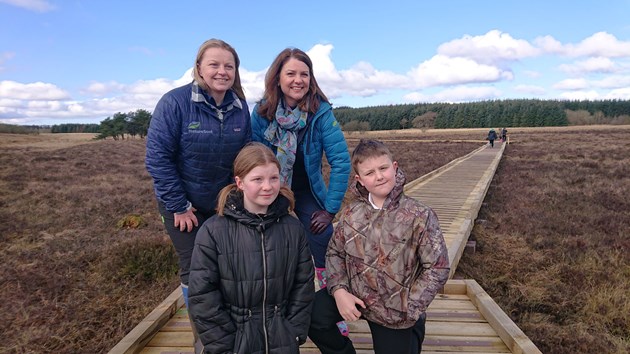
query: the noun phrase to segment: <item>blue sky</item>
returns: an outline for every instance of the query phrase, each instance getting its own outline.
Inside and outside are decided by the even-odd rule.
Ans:
[[[360,107],[390,104],[426,102],[457,102],[517,98],[558,99],[630,99],[630,0],[434,1],[349,1],[237,1],[178,1],[112,0],[106,1],[0,0],[0,122],[19,124],[97,123],[117,112],[127,112],[142,108],[151,111],[163,93],[191,81],[190,71],[199,45],[208,38],[221,38],[236,48],[241,60],[241,78],[251,108],[262,95],[264,74],[277,53],[287,47],[297,47],[308,52],[314,63],[315,76],[334,106]]]

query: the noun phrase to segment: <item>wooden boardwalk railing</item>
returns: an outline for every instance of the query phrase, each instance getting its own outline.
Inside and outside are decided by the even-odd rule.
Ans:
[[[474,280],[459,280],[451,279],[429,307],[427,313],[426,334],[422,354],[469,353],[540,353],[540,351]],[[463,252],[477,215],[505,148],[505,144],[496,144],[494,148],[484,146],[406,185],[405,192],[433,208],[437,213],[449,251],[452,277]],[[130,353],[156,354],[193,353],[192,343],[193,337],[179,287],[111,350],[109,354]],[[359,354],[373,353],[370,333],[366,321],[358,321],[349,324],[351,338]],[[300,353],[320,353],[309,340],[300,349]]]

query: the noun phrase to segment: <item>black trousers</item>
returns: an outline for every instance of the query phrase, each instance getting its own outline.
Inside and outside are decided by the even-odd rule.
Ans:
[[[340,333],[336,324],[343,319],[338,311],[334,298],[328,294],[327,289],[323,289],[317,292],[314,300],[309,331],[309,336],[323,354],[357,354],[351,340]],[[374,354],[416,354],[420,353],[425,333],[425,324],[426,316],[424,313],[413,327],[405,329],[391,329],[367,320],[372,335]]]
[[[192,232],[182,231],[174,226],[174,214],[166,210],[164,204],[158,201],[158,208],[167,232],[173,244],[179,259],[179,274],[181,283],[188,286],[188,280],[191,260],[196,234],[200,227],[211,215],[204,214],[198,211],[194,212],[198,220],[198,226],[193,228]]]

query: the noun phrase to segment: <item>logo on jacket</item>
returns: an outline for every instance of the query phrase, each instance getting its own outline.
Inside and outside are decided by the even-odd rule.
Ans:
[[[199,128],[200,126],[200,122],[191,122],[190,124],[189,122],[188,129],[191,130],[195,130]]]

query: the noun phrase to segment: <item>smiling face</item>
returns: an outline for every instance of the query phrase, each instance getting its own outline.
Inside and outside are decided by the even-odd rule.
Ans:
[[[250,212],[256,214],[266,214],[268,207],[277,197],[281,187],[279,170],[276,164],[272,163],[266,164],[255,167],[243,177],[236,176],[235,181],[238,188],[243,191],[244,197],[244,206]]]
[[[234,83],[236,72],[236,65],[234,56],[231,52],[222,48],[215,47],[211,47],[206,50],[197,64],[197,68],[201,77],[208,88],[208,92],[214,99],[216,104],[220,105],[223,101],[226,91],[230,89]]]
[[[290,58],[283,66],[280,72],[279,84],[284,96],[285,102],[288,107],[295,108],[299,102],[309,90],[310,80],[311,74],[308,66],[303,62],[294,58]]]
[[[373,203],[381,209],[385,200],[394,187],[396,182],[396,173],[398,165],[396,161],[392,161],[388,155],[381,155],[377,157],[371,157],[356,165],[356,172],[355,179],[371,193]]]

